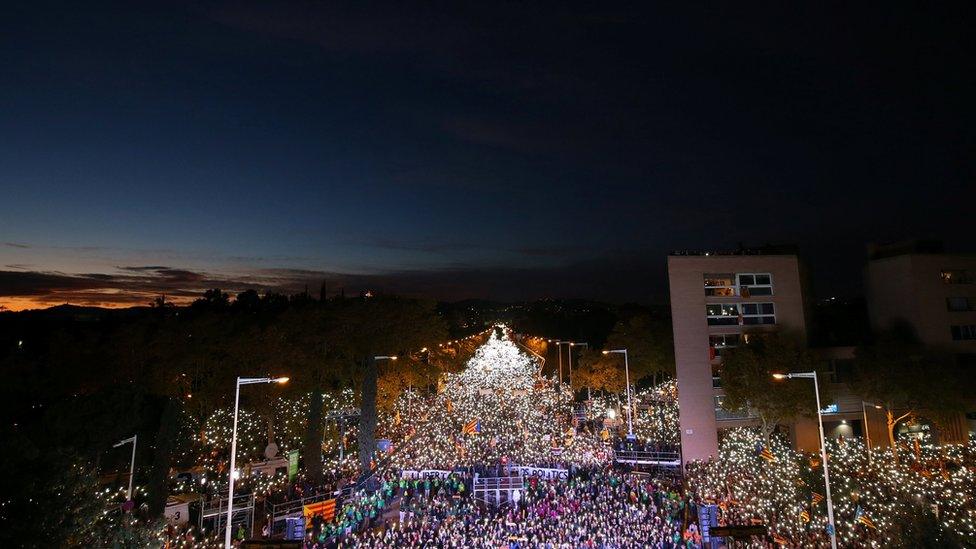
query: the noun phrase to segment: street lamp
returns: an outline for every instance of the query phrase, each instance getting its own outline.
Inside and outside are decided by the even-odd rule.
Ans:
[[[225,536],[225,548],[231,548],[231,525],[233,505],[234,482],[234,478],[236,463],[236,441],[238,417],[240,388],[243,385],[266,383],[274,383],[283,384],[289,381],[289,377],[267,378],[246,378],[238,377],[235,388],[235,402],[233,423],[229,478],[228,499],[228,505]]]
[[[633,440],[636,438],[633,432],[632,421],[632,413],[631,390],[629,378],[629,365],[627,349],[617,349],[615,350],[605,350],[601,353],[605,355],[612,354],[623,354],[625,361],[625,375],[627,399],[627,413],[628,429],[627,440]]]
[[[127,501],[132,501],[134,469],[137,441],[137,434],[131,437],[123,440],[113,445],[113,449],[131,442],[132,444],[132,451],[130,467],[128,491],[127,492]]]
[[[374,356],[374,360],[394,360],[394,361],[398,359],[398,356]]]
[[[547,342],[553,343],[557,346],[558,368],[558,377],[560,386],[559,387],[561,391],[562,377],[562,365],[561,344],[569,342],[565,342],[558,340],[547,340]]]
[[[572,347],[577,346],[583,347],[587,347],[589,343],[581,342],[566,342],[569,346],[568,361],[568,365],[567,370],[569,382],[572,392]]]
[[[883,409],[880,405],[862,400],[861,402],[865,433],[867,454],[869,465],[872,461],[871,452],[871,443],[868,420],[866,413],[866,405],[869,405],[877,409]]]
[[[831,545],[832,549],[837,549],[836,530],[834,519],[833,506],[831,494],[828,466],[820,399],[818,379],[816,371],[811,372],[791,373],[787,374],[775,373],[773,377],[780,380],[797,378],[804,379],[812,379],[814,383],[820,440],[821,457],[823,465],[823,473],[825,484],[828,518],[828,532],[831,537]]]

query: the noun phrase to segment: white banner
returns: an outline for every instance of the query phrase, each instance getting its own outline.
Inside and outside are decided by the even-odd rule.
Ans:
[[[178,503],[167,505],[164,511],[164,516],[167,522],[171,524],[183,524],[187,523],[189,518],[188,509],[188,505],[187,501],[182,503]]]
[[[563,480],[568,479],[569,473],[567,469],[543,468],[521,466],[517,469],[522,476],[531,477],[533,476],[542,479],[559,479]]]
[[[419,471],[415,470],[403,470],[401,474],[401,478],[406,479],[415,479],[438,478],[445,479],[453,472],[446,470],[423,470]]]

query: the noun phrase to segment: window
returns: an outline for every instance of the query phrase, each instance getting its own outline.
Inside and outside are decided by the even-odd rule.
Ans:
[[[973,284],[976,280],[974,280],[973,272],[966,270],[943,270],[941,273],[942,282],[946,284]]]
[[[739,293],[742,297],[759,296],[768,296],[773,294],[772,287],[772,278],[770,273],[741,273],[737,275],[737,285],[739,288]]]
[[[721,368],[718,366],[712,366],[712,384],[713,388],[721,388]]]
[[[955,312],[976,310],[976,299],[965,297],[948,297],[946,299],[948,311]]]
[[[736,295],[734,284],[734,276],[730,273],[722,274],[704,274],[705,296],[732,297]]]
[[[775,324],[775,312],[773,303],[741,303],[742,311],[742,325],[764,325]]]
[[[711,349],[710,356],[711,359],[721,357],[724,349],[736,347],[740,344],[741,334],[716,334],[709,336],[709,344]]]
[[[732,303],[730,304],[706,304],[707,325],[735,325],[739,324],[739,305]]]
[[[976,325],[955,325],[950,327],[951,331],[952,339],[956,341],[967,340],[972,340],[976,339]]]

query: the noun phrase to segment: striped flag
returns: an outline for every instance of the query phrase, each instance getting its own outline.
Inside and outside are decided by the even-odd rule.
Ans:
[[[462,432],[463,434],[472,435],[477,434],[481,432],[481,428],[480,421],[474,420],[464,425]]]
[[[322,501],[305,505],[303,507],[303,515],[308,523],[314,515],[319,515],[326,521],[330,521],[334,518],[336,509],[336,499],[329,499]]]
[[[789,541],[780,535],[774,533],[772,537],[773,537],[774,542],[775,542],[780,545],[785,546],[789,544]]]
[[[867,515],[859,505],[856,510],[855,518],[856,522],[864,525],[872,529],[877,529],[876,525],[873,522]]]
[[[776,462],[776,457],[772,453],[767,447],[763,447],[760,453],[760,457],[770,462]]]
[[[800,513],[799,517],[801,521],[805,523],[810,522],[810,513],[805,509]]]
[[[815,505],[820,503],[824,498],[824,496],[816,492],[812,492],[811,497],[812,503]]]

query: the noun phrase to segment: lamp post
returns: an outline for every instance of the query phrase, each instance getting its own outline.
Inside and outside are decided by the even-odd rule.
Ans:
[[[231,548],[231,538],[232,534],[231,525],[233,506],[234,482],[234,477],[236,465],[236,441],[239,405],[240,386],[244,385],[264,383],[277,383],[281,384],[286,383],[289,379],[288,377],[268,378],[246,378],[238,377],[235,386],[235,400],[232,435],[229,478],[228,499],[228,504],[225,534],[225,548]]]
[[[604,350],[603,355],[612,354],[620,354],[624,355],[625,369],[626,395],[627,395],[627,413],[628,429],[627,440],[634,440],[635,436],[633,432],[632,421],[632,411],[631,390],[629,378],[629,362],[627,349],[618,349],[614,350]]]
[[[132,444],[132,450],[130,466],[129,481],[127,495],[127,501],[132,501],[134,469],[137,441],[137,434],[131,437],[123,440],[113,445],[113,449],[131,442]]]
[[[558,372],[559,388],[561,391],[562,377],[562,364],[561,345],[566,342],[558,340],[547,340],[547,342],[553,343],[557,346],[558,368]]]
[[[872,461],[871,449],[872,450],[867,414],[866,416],[866,405],[870,405],[877,409],[882,409],[880,405],[862,400],[861,402],[865,433],[867,454],[869,465]]]
[[[587,347],[589,343],[583,342],[567,342],[569,346],[568,361],[568,365],[567,369],[569,382],[572,392],[572,347],[577,346],[583,347]]]
[[[831,538],[831,545],[832,549],[837,549],[836,528],[834,520],[833,505],[832,501],[827,458],[819,392],[819,385],[816,371],[808,372],[782,374],[773,374],[774,379],[791,379],[795,378],[806,379],[812,379],[814,384],[819,431],[820,441],[821,457],[823,466],[823,474],[825,482],[826,497],[828,516],[828,532]]]

